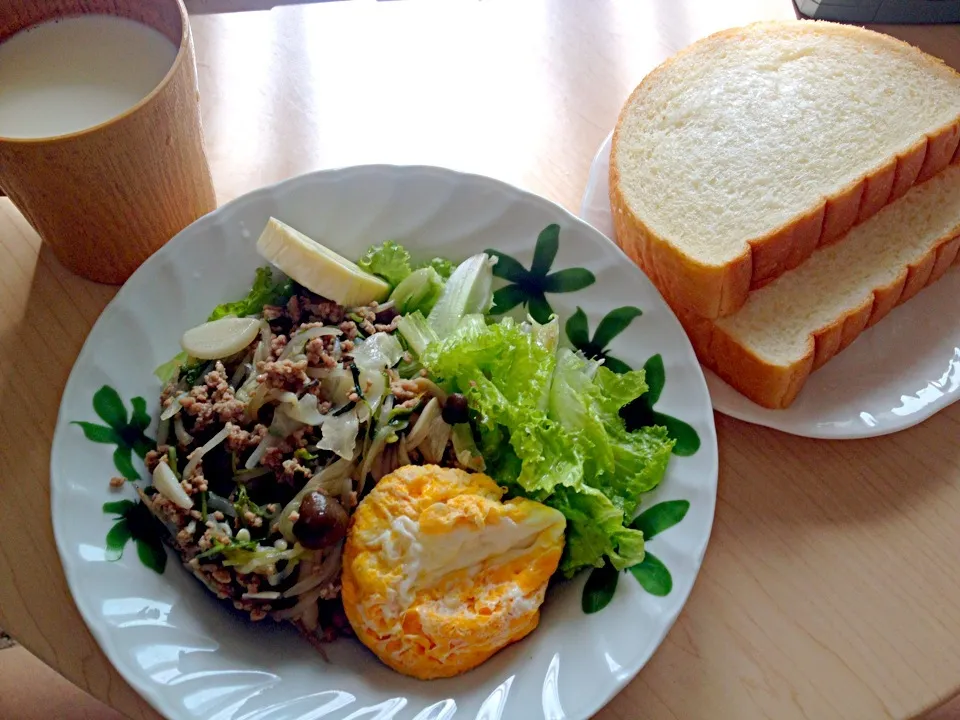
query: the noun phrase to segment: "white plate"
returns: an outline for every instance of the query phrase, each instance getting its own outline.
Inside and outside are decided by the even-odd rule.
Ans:
[[[794,403],[786,410],[770,410],[747,399],[707,368],[703,368],[714,409],[726,415],[800,436],[835,439],[865,438],[887,434],[916,425],[960,398],[960,315],[951,311],[960,288],[960,272],[954,269],[938,282],[889,314],[882,322],[864,332],[856,341],[822,368],[813,373]],[[579,215],[610,238],[615,237],[609,202],[609,163],[612,133],[601,146],[593,161]]]
[[[51,457],[52,514],[56,540],[71,591],[88,626],[119,673],[159,711],[169,717],[215,720],[345,719],[398,720],[588,718],[638,673],[664,638],[690,593],[708,542],[716,497],[717,453],[713,417],[703,376],[681,327],[646,277],[605,237],[552,202],[494,180],[436,168],[372,166],[309,174],[244,196],[188,227],[137,271],[99,318],[78,358],[63,395]],[[666,500],[688,500],[687,517],[648,544],[673,575],[673,591],[662,597],[648,594],[630,574],[621,575],[618,590],[605,610],[586,616],[580,608],[586,573],[554,588],[545,603],[540,627],[532,635],[460,678],[428,682],[414,681],[388,670],[354,640],[340,640],[328,648],[329,665],[291,629],[270,623],[250,624],[225,608],[171,558],[162,576],[143,566],[131,544],[118,562],[107,562],[103,542],[114,521],[100,507],[118,496],[108,489],[114,446],[89,442],[73,421],[100,422],[92,407],[92,395],[105,384],[115,388],[128,408],[135,396],[145,397],[149,413],[156,414],[159,385],[151,371],[176,351],[182,330],[202,321],[214,304],[245,295],[258,261],[254,241],[271,214],[352,258],[372,243],[398,239],[423,258],[441,254],[458,260],[489,247],[504,251],[529,268],[537,235],[548,223],[560,224],[559,251],[552,268],[588,268],[597,282],[577,292],[547,296],[563,321],[581,306],[593,329],[609,309],[632,304],[644,313],[612,341],[612,355],[637,365],[659,352],[666,368],[666,384],[655,410],[681,418],[697,430],[702,446],[689,457],[674,456],[663,484],[643,500],[645,509]]]

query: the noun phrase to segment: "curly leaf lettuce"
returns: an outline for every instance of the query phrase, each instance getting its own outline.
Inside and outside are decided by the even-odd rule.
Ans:
[[[285,278],[280,282],[274,283],[271,269],[268,265],[257,269],[251,290],[245,297],[237,301],[224,303],[215,307],[209,316],[207,321],[212,321],[228,316],[244,317],[261,314],[265,305],[276,305],[286,301],[292,293],[292,281]]]
[[[645,427],[629,433],[619,415],[620,408],[648,391],[642,370],[619,375],[568,350],[556,350],[556,319],[544,325],[521,325],[508,318],[492,326],[476,315],[465,317],[452,333],[426,347],[421,359],[433,374],[465,395],[474,414],[473,423],[489,474],[516,494],[538,500],[563,512],[568,522],[567,542],[560,568],[569,576],[582,567],[601,567],[607,559],[619,571],[644,560],[643,532],[628,527],[642,494],[656,486],[663,477],[673,444],[662,427]]]
[[[357,263],[360,268],[372,274],[379,276],[394,288],[413,272],[410,263],[410,253],[401,245],[392,241],[387,241],[380,245],[370,247]]]

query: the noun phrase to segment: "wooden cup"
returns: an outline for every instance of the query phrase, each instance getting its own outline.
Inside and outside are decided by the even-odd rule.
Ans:
[[[179,47],[172,66],[158,86],[132,108],[109,121],[71,134],[46,138],[14,139],[0,137],[0,187],[67,268],[88,279],[111,284],[123,283],[148,257],[187,225],[217,206],[203,140],[194,49],[187,13],[180,0],[0,0],[0,43],[18,31],[55,18],[88,14],[109,14],[127,18],[154,27]]]

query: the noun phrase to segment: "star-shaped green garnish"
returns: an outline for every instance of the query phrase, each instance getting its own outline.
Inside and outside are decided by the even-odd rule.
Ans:
[[[132,538],[136,544],[138,557],[144,565],[160,574],[164,572],[167,556],[162,543],[162,528],[144,503],[126,500],[104,503],[103,512],[115,515],[114,524],[106,537],[106,559],[111,562],[118,561],[122,556],[126,545]]]
[[[632,369],[624,362],[608,354],[608,347],[614,338],[625,330],[633,320],[643,314],[640,309],[632,306],[624,306],[610,311],[599,323],[592,339],[589,336],[589,326],[586,314],[580,307],[566,322],[565,330],[570,343],[588,358],[603,359],[606,367],[619,374],[628,372]]]
[[[669,436],[676,441],[672,453],[679,456],[691,456],[699,450],[701,442],[696,430],[685,422],[667,414],[656,411],[654,407],[660,397],[666,381],[664,363],[661,355],[657,354],[648,359],[643,367],[648,388],[647,392],[621,409],[621,414],[629,430],[651,425],[658,425],[666,427]]]
[[[531,267],[529,271],[516,260],[503,252],[488,249],[486,253],[499,259],[493,270],[494,275],[511,283],[498,289],[493,295],[494,305],[491,312],[495,314],[504,314],[520,304],[526,307],[531,317],[541,324],[548,322],[553,312],[546,298],[546,293],[565,293],[580,290],[593,284],[596,279],[592,272],[583,268],[571,268],[549,272],[558,252],[560,225],[550,224],[538,235]]]
[[[113,455],[113,461],[119,473],[130,481],[139,479],[139,474],[132,464],[132,453],[135,452],[142,459],[156,444],[144,433],[150,422],[150,418],[146,411],[146,401],[141,397],[134,397],[131,402],[132,412],[129,421],[124,404],[116,390],[104,384],[93,396],[93,407],[96,414],[106,425],[80,421],[74,421],[83,431],[86,438],[96,443],[115,444],[117,447]]]
[[[643,531],[644,541],[649,541],[658,534],[679,523],[685,516],[690,506],[689,500],[673,500],[659,503],[649,508],[634,519],[629,527]],[[601,567],[593,569],[584,587],[582,598],[582,610],[588,614],[597,612],[607,606],[614,596],[618,583],[620,574],[608,562]],[[655,596],[662,597],[670,593],[673,586],[672,576],[664,563],[651,552],[646,551],[642,562],[627,569],[647,592]]]
[[[693,455],[700,447],[700,437],[690,425],[678,419],[654,409],[666,382],[665,371],[662,357],[658,354],[653,356],[645,363],[644,368],[648,391],[621,410],[621,415],[631,431],[643,426],[658,425],[666,427],[669,435],[675,442],[673,453],[680,456]],[[599,323],[592,339],[589,335],[589,326],[586,314],[580,307],[565,323],[565,331],[571,344],[588,358],[603,359],[606,367],[617,373],[626,373],[632,369],[627,363],[608,354],[608,347],[610,342],[627,328],[633,320],[642,314],[641,309],[631,306],[613,309]]]

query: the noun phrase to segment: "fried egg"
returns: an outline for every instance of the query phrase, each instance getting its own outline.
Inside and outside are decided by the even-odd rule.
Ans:
[[[473,669],[507,645],[526,637],[537,625],[548,581],[557,568],[564,545],[565,518],[560,512],[537,502],[517,498],[501,502],[504,491],[487,475],[428,465],[403,467],[382,478],[355,511],[343,552],[342,595],[346,615],[358,638],[386,664],[401,673],[421,679],[448,677]]]

